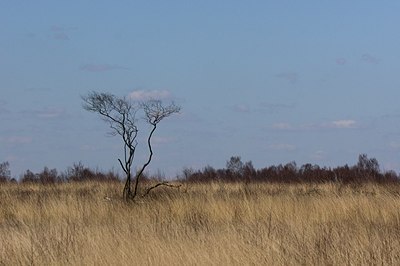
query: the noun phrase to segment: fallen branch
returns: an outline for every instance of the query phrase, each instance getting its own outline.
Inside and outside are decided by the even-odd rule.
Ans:
[[[153,186],[148,188],[145,193],[144,195],[143,193],[143,197],[148,195],[150,192],[152,190],[160,186],[165,186],[173,188],[178,188],[182,186],[181,184],[179,185],[174,185],[170,184],[167,182],[160,182],[162,183],[157,183],[157,184]]]

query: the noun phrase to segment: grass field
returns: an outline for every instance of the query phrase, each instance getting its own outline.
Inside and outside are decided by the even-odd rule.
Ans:
[[[307,185],[269,184],[230,184],[222,183],[200,184],[186,184],[179,189],[164,188],[153,190],[150,196],[128,204],[120,199],[122,185],[118,183],[68,183],[47,186],[7,184],[0,186],[0,265],[262,265],[400,265],[400,186],[367,184],[355,186],[345,186],[338,184]]]

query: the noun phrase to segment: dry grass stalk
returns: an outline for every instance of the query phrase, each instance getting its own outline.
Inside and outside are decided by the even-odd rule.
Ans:
[[[217,183],[192,185],[180,190],[161,187],[151,193],[140,202],[128,203],[120,199],[120,183],[70,183],[49,186],[8,184],[0,186],[0,265],[206,265],[364,265],[369,264],[400,265],[400,186],[381,186],[370,184],[353,187],[336,184],[306,185],[252,184],[235,184]]]

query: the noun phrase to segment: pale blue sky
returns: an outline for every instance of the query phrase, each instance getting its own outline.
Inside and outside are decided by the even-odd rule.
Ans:
[[[354,164],[361,152],[377,158],[383,169],[400,171],[400,80],[399,76],[400,50],[400,1],[390,1],[183,1],[36,1],[2,0],[0,6],[0,161],[9,161],[13,176],[17,177],[27,169],[39,171],[45,166],[62,170],[79,160],[91,167],[107,170],[113,167],[119,170],[117,158],[122,155],[121,140],[107,136],[108,128],[98,117],[82,110],[80,96],[92,90],[105,91],[124,96],[136,91],[136,95],[159,94],[166,100],[174,100],[184,108],[181,115],[162,122],[155,139],[156,156],[151,166],[152,171],[160,170],[173,177],[185,167],[199,168],[209,165],[222,168],[231,155],[240,155],[244,161],[252,160],[256,168],[295,160],[299,164],[310,162],[325,166]],[[147,152],[141,144],[136,163],[141,164]]]

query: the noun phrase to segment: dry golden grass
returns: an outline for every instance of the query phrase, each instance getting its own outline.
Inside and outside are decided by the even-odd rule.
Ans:
[[[229,184],[219,183],[196,185],[186,185],[179,190],[166,188],[152,191],[151,195],[129,205],[120,199],[121,184],[93,183],[76,183],[51,186],[9,184],[0,186],[0,265],[219,265],[400,265],[400,186],[380,186],[372,184],[352,187],[335,184],[309,185],[251,184]]]

